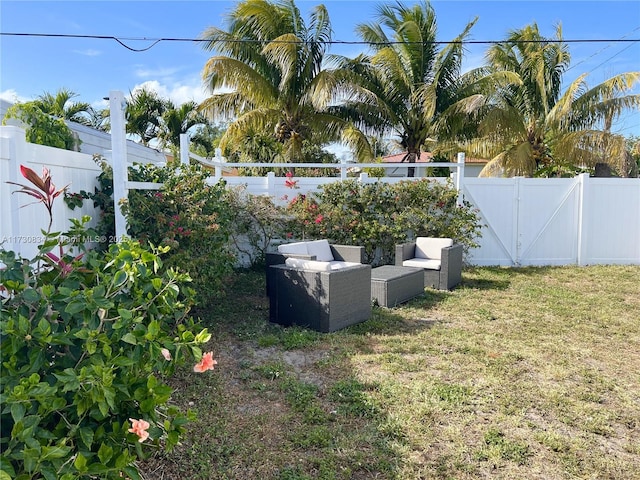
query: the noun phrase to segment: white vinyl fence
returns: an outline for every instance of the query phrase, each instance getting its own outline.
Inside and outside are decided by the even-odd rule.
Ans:
[[[37,246],[43,242],[44,237],[42,230],[47,230],[49,218],[46,208],[32,197],[22,193],[16,193],[21,187],[6,183],[11,182],[32,186],[20,173],[20,165],[31,168],[40,176],[44,166],[50,170],[53,183],[58,189],[68,185],[70,192],[88,191],[92,192],[98,184],[97,177],[101,172],[100,168],[93,160],[92,155],[49,147],[26,142],[24,129],[14,126],[1,126],[0,131],[0,242],[3,248],[17,252],[26,258],[32,258],[37,252]],[[85,201],[81,209],[70,210],[59,196],[54,202],[52,232],[66,232],[71,226],[70,219],[88,215],[92,217],[92,226],[97,222],[99,211],[93,208],[92,202]]]
[[[508,266],[537,265],[640,264],[640,179],[606,178],[590,178],[586,173],[577,177],[568,179],[496,178],[465,178],[463,193],[465,198],[479,210],[484,226],[479,248],[470,251],[469,263],[477,265],[504,265]]]
[[[516,178],[500,179],[463,177],[455,174],[454,183],[466,200],[479,210],[483,225],[480,247],[471,251],[467,260],[469,264],[510,266],[539,265],[640,264],[640,179],[594,178],[584,175],[569,179],[542,179]],[[70,183],[70,191],[93,190],[100,170],[88,155],[29,144],[24,141],[24,132],[16,127],[0,127],[0,241],[4,241],[4,248],[16,250],[28,257],[35,252],[36,242],[42,236],[40,230],[47,227],[47,215],[42,205],[20,206],[30,203],[30,197],[22,194],[11,194],[18,188],[5,181],[27,182],[19,174],[20,163],[40,173],[43,165],[51,169],[53,180],[59,188]],[[269,195],[279,204],[284,196],[310,192],[329,182],[340,181],[341,177],[329,178],[296,177],[298,190],[285,187],[286,178],[268,175],[264,177],[223,177],[228,185],[245,185],[248,193]],[[97,215],[86,201],[82,211],[71,211],[61,201],[56,204],[54,231],[67,230],[70,219],[82,214]],[[123,188],[155,188],[127,182]],[[379,180],[360,175],[358,181],[373,182]],[[379,181],[402,181],[398,178],[384,178]],[[213,176],[212,183],[222,178]],[[221,176],[222,163],[217,170]]]

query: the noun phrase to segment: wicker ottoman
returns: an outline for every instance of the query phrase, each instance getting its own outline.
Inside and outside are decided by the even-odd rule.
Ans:
[[[371,274],[371,298],[376,301],[381,306],[390,308],[395,306],[419,295],[424,293],[424,274],[422,268],[408,267],[386,265],[372,269]]]

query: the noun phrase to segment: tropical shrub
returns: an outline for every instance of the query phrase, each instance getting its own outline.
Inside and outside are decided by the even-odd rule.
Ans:
[[[213,186],[207,183],[208,173],[199,166],[174,166],[160,167],[152,165],[135,164],[127,170],[129,181],[164,183],[162,190],[130,190],[127,202],[122,206],[128,222],[128,234],[146,244],[158,246],[163,245],[172,247],[164,257],[164,262],[168,267],[177,266],[189,272],[196,295],[196,303],[203,308],[223,294],[225,279],[232,269],[234,258],[229,249],[234,212],[223,181]],[[99,239],[107,239],[99,247],[105,250],[115,237],[115,211],[113,197],[113,175],[111,166],[99,156],[96,160],[101,166],[102,171],[98,178],[99,185],[93,193],[82,191],[65,195],[65,201],[71,209],[81,205],[83,200],[89,199],[102,211],[96,228]]]
[[[93,192],[82,191],[73,193],[65,191],[64,201],[71,210],[82,206],[84,200],[91,200],[94,207],[100,210],[99,218],[95,228],[99,240],[97,248],[101,250],[107,249],[110,244],[116,240],[115,223],[115,211],[113,195],[113,171],[107,160],[103,156],[96,154],[93,159],[101,168],[101,172],[97,178],[98,183]],[[128,177],[129,181],[160,183],[167,179],[170,175],[170,169],[156,167],[151,165],[136,164],[128,168]]]
[[[74,135],[71,129],[67,126],[62,118],[57,118],[42,111],[38,106],[36,102],[25,102],[16,104],[8,108],[2,124],[6,124],[7,120],[14,118],[24,123],[25,129],[26,140],[31,143],[39,144],[69,150],[75,150],[80,142]]]
[[[161,190],[130,190],[128,201],[123,207],[127,219],[129,235],[140,240],[143,244],[171,246],[164,260],[167,266],[178,267],[189,272],[199,308],[205,308],[223,293],[225,282],[234,265],[234,256],[230,249],[231,226],[235,216],[227,197],[226,184],[222,181],[213,185],[206,183],[209,173],[197,165],[174,167],[139,166],[136,176],[163,182]]]
[[[296,195],[287,206],[287,212],[294,216],[288,226],[288,235],[297,238],[326,238],[336,243],[364,246],[368,263],[379,264],[394,263],[395,244],[404,242],[418,236],[450,237],[464,246],[466,250],[477,245],[475,239],[480,236],[480,220],[477,211],[467,202],[458,205],[458,191],[449,183],[443,184],[432,180],[422,179],[391,184],[381,182],[363,184],[355,180],[348,180],[324,185],[321,191],[306,195]]]
[[[0,348],[0,416],[0,478],[62,480],[98,478],[107,479],[140,478],[135,461],[160,448],[168,450],[177,444],[191,415],[169,404],[172,391],[165,379],[189,359],[198,359],[193,371],[202,372],[212,369],[215,363],[211,352],[203,354],[200,346],[210,340],[210,334],[188,316],[195,296],[186,273],[164,266],[161,257],[169,248],[144,247],[137,241],[127,240],[111,245],[107,251],[86,250],[83,243],[96,234],[86,227],[89,217],[72,220],[72,229],[62,234],[43,231],[44,241],[34,259],[26,259],[0,248]],[[39,180],[32,170],[23,167],[23,173],[36,187],[23,187],[22,191],[50,206],[60,193],[52,183],[47,170]]]

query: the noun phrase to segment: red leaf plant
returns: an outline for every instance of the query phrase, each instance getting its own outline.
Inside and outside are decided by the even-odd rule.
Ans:
[[[48,168],[43,167],[42,177],[38,176],[35,171],[21,164],[20,170],[23,177],[33,184],[35,188],[30,186],[8,181],[7,183],[22,187],[16,192],[24,193],[38,199],[33,203],[42,202],[47,209],[49,216],[49,223],[47,233],[49,233],[53,222],[53,203],[55,199],[67,189],[68,185],[60,189],[56,189],[55,185],[51,182],[51,175]]]

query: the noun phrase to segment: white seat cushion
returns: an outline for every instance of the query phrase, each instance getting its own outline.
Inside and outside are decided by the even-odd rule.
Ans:
[[[292,268],[304,270],[321,271],[330,271],[331,267],[331,262],[322,262],[314,260],[309,260],[297,258],[287,258],[285,261],[285,265]]]
[[[317,261],[325,261],[330,262],[334,260],[334,259],[328,240],[324,239],[320,240],[306,242],[307,244],[307,251],[309,255],[315,255]]]
[[[330,270],[333,271],[343,269],[349,267],[361,265],[362,264],[352,262],[340,261],[333,261],[328,263],[330,263]]]
[[[290,254],[307,255],[309,254],[307,248],[307,242],[297,242],[285,244],[278,246],[278,252],[284,254]]]
[[[412,259],[403,261],[403,266],[410,267],[416,267],[425,269],[436,270],[441,270],[441,261],[435,259],[415,258]]]
[[[453,240],[449,238],[417,237],[414,258],[433,259],[441,260],[441,252],[442,248],[453,246]],[[437,269],[440,269],[439,265]]]
[[[285,265],[289,267],[303,270],[320,271],[335,271],[349,267],[361,265],[358,263],[339,261],[326,262],[296,258],[287,258],[285,261]]]

